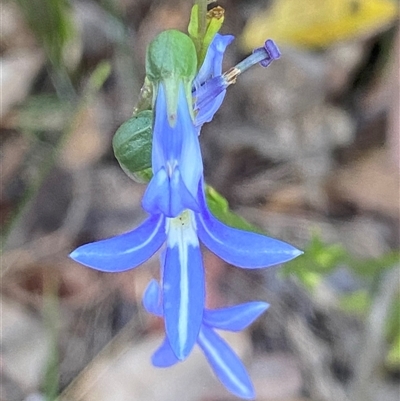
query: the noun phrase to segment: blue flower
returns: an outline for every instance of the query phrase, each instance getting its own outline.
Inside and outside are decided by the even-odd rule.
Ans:
[[[244,366],[238,357],[229,346],[213,329],[225,330],[237,332],[244,329],[248,326],[259,316],[268,309],[269,305],[264,302],[250,302],[241,305],[213,310],[205,309],[203,316],[197,343],[202,350],[216,375],[225,387],[234,394],[239,397],[246,399],[253,399],[255,396],[253,386]],[[149,284],[143,296],[143,305],[148,312],[160,317],[163,317],[162,294],[159,284],[153,279]],[[169,342],[167,337],[164,341],[152,356],[152,362],[154,366],[161,367],[169,367],[179,362]]]
[[[140,226],[131,232],[109,239],[81,246],[70,255],[73,259],[87,266],[106,272],[120,272],[136,267],[152,256],[165,243],[166,243],[163,266],[163,297],[166,332],[171,345],[178,359],[185,359],[195,344],[200,330],[204,305],[204,274],[199,239],[213,252],[230,264],[245,268],[262,268],[285,262],[299,255],[301,252],[289,244],[265,236],[228,227],[216,219],[208,209],[204,195],[202,174],[203,168],[197,132],[192,120],[183,90],[179,94],[176,123],[173,127],[169,125],[163,86],[160,85],[156,103],[153,142],[153,177],[143,197],[143,207],[151,216]]]
[[[173,119],[168,114],[165,88],[160,82],[155,102],[153,134],[152,161],[153,176],[147,188],[142,201],[143,207],[150,215],[139,227],[127,233],[108,239],[84,245],[78,248],[70,254],[71,258],[78,262],[95,269],[106,272],[120,272],[137,267],[149,258],[164,245],[162,256],[163,275],[162,279],[163,295],[163,306],[166,334],[174,353],[178,359],[183,360],[188,356],[196,342],[201,329],[205,295],[204,274],[199,240],[213,252],[228,263],[244,268],[258,268],[267,267],[288,261],[301,254],[301,251],[286,243],[269,237],[228,227],[219,221],[210,213],[205,200],[203,178],[203,167],[198,137],[198,128],[191,118],[191,105],[188,104],[182,84],[179,89],[176,113]],[[212,100],[206,107],[214,108]]]

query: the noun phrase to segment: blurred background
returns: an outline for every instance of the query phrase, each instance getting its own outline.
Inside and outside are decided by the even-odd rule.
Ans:
[[[224,70],[232,67],[268,37],[277,41],[283,56],[266,70],[257,66],[243,74],[231,88],[213,122],[203,128],[201,139],[207,182],[227,198],[232,209],[267,233],[304,249],[305,255],[284,266],[257,271],[245,271],[227,265],[204,249],[209,308],[257,299],[269,302],[272,307],[246,331],[225,337],[247,365],[260,401],[398,401],[400,385],[399,167],[399,53],[398,0],[241,0],[227,0],[216,3],[226,9],[222,32],[237,36],[225,55]],[[2,239],[0,401],[177,401],[226,401],[235,399],[218,383],[198,349],[186,362],[165,370],[151,367],[150,356],[163,338],[163,323],[143,312],[141,296],[150,278],[159,276],[158,256],[133,271],[115,274],[101,274],[72,262],[66,255],[76,246],[133,229],[145,217],[140,205],[145,186],[127,178],[112,154],[111,140],[117,128],[130,117],[143,81],[146,45],[163,29],[174,28],[186,31],[192,2],[181,0],[1,0],[1,199],[0,203]]]

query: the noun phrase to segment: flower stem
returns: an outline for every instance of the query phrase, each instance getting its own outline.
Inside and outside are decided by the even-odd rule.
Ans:
[[[196,4],[198,5],[198,37],[202,39],[203,39],[206,31],[206,25],[207,7],[208,1],[206,0],[196,0]]]

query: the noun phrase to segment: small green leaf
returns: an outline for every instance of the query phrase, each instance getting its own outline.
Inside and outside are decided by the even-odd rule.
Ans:
[[[225,224],[231,227],[237,228],[242,230],[254,232],[261,234],[265,234],[261,229],[248,222],[243,218],[230,210],[229,205],[226,199],[214,189],[211,186],[207,185],[205,191],[207,204],[209,208],[213,215]]]
[[[125,173],[132,178],[135,179],[134,174],[137,174],[151,167],[152,128],[153,113],[149,110],[146,110],[139,113],[122,124],[113,137],[113,148],[115,156]]]
[[[316,233],[314,234],[311,239],[305,250],[302,258],[296,259],[289,262],[284,265],[281,270],[282,274],[285,275],[293,274],[299,276],[305,271],[312,272],[319,275],[331,273],[338,265],[343,264],[348,256],[347,251],[339,244],[325,244]],[[302,281],[302,277],[298,278]]]
[[[94,71],[90,74],[89,80],[85,88],[85,96],[91,96],[96,95],[110,75],[111,71],[111,66],[110,62],[106,61],[101,61],[96,67]]]
[[[297,277],[300,281],[309,291],[313,291],[321,282],[323,280],[323,276],[320,274],[312,271],[300,270],[297,275]]]

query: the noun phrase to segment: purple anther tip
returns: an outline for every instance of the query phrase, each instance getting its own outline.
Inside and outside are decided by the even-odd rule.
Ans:
[[[260,65],[264,67],[268,67],[272,62],[273,61],[280,58],[281,54],[278,47],[277,46],[273,40],[269,39],[267,40],[266,40],[264,44],[264,48],[268,55],[268,57],[260,62]]]
[[[279,58],[281,54],[277,46],[273,40],[269,39],[267,40],[266,40],[263,47],[258,48],[253,51],[253,54],[257,54],[262,55],[263,59],[259,61],[260,65],[264,67],[268,67],[272,62],[273,61]]]
[[[275,60],[280,58],[281,54],[278,47],[277,46],[273,40],[269,39],[265,41],[264,47],[269,55],[270,55],[271,59]]]

